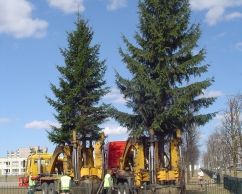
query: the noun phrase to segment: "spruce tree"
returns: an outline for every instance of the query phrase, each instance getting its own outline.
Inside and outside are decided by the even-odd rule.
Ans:
[[[78,21],[74,22],[76,29],[70,32],[67,32],[68,47],[64,49],[60,48],[60,52],[64,58],[65,65],[61,66],[57,65],[56,67],[60,74],[58,87],[51,83],[50,87],[54,94],[55,98],[46,97],[48,103],[57,111],[54,115],[57,120],[61,125],[60,127],[52,126],[51,132],[47,131],[49,140],[56,144],[70,144],[72,132],[74,129],[77,133],[77,138],[84,141],[90,137],[94,141],[98,139],[101,131],[100,125],[109,117],[107,112],[109,105],[100,102],[102,97],[109,92],[109,88],[105,86],[107,81],[103,79],[106,71],[105,60],[101,61],[99,59],[99,52],[100,44],[91,45],[94,33],[90,27],[88,27],[88,20],[84,20],[78,13]]]
[[[112,111],[112,115],[121,125],[126,127],[133,133],[143,134],[150,130],[157,136],[163,136],[167,134],[173,134],[176,129],[186,130],[186,124],[191,123],[197,126],[202,126],[214,117],[216,113],[210,113],[202,114],[200,109],[208,108],[217,98],[201,96],[204,90],[208,88],[214,82],[214,78],[207,78],[200,81],[195,80],[207,72],[210,65],[204,63],[206,51],[203,47],[196,53],[193,51],[198,47],[197,42],[201,35],[200,24],[195,24],[189,22],[191,12],[189,0],[138,0],[138,6],[139,22],[134,37],[136,44],[131,44],[124,35],[122,38],[127,48],[125,52],[120,46],[119,50],[122,60],[131,74],[131,78],[125,78],[116,71],[116,83],[118,88],[127,100],[126,106],[132,109],[132,114],[119,111],[113,107]]]

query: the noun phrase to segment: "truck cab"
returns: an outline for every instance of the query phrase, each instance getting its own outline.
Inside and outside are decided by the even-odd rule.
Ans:
[[[56,180],[60,179],[58,178],[63,172],[63,158],[57,155],[53,155],[48,153],[31,153],[33,154],[29,155],[26,161],[24,159],[23,164],[23,166],[25,170],[24,175],[23,177],[19,178],[19,187],[28,187],[30,172],[32,172],[32,175],[36,181],[35,190],[43,190],[43,186],[45,191],[46,189],[44,188],[48,186],[45,185],[53,184]],[[48,192],[43,192],[46,193]]]

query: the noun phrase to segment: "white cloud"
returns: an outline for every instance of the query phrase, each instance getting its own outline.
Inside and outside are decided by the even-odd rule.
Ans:
[[[84,0],[47,0],[47,2],[49,5],[51,7],[59,9],[65,13],[70,14],[68,13],[72,13],[79,12],[77,11],[83,12],[85,8],[83,4]]]
[[[235,12],[227,14],[226,9],[229,8],[236,8],[238,9],[241,5],[242,7],[242,0],[190,0],[190,2],[192,10],[199,10],[197,11],[207,10],[207,12],[205,18],[205,22],[206,22],[210,25],[214,25],[218,23],[219,21],[236,19],[237,18],[241,17],[241,13],[237,12]]]
[[[29,123],[27,123],[24,127],[24,128],[33,129],[50,129],[52,125],[53,126],[60,127],[60,124],[58,123],[54,123],[50,121],[46,120],[47,121],[40,121],[34,120],[33,122]]]
[[[214,7],[210,9],[209,10],[206,14],[205,17],[205,22],[206,22],[210,25],[214,25],[220,20],[221,20],[223,14],[225,10],[223,7],[222,7],[216,6],[218,7]]]
[[[232,20],[236,18],[242,18],[242,13],[237,12],[233,12],[233,13],[226,15],[225,19],[228,20]]]
[[[198,138],[201,139],[205,139],[206,137],[204,134],[200,133],[199,135],[198,133]]]
[[[214,41],[226,35],[228,33],[224,32],[222,33],[221,33],[211,38],[214,40]]]
[[[238,50],[242,51],[242,42],[240,42],[235,45],[235,46]]]
[[[217,114],[215,118],[213,119],[216,120],[222,120],[228,118],[230,118],[230,114],[229,113],[226,113],[222,114]],[[242,114],[239,115],[241,116],[239,116],[242,121]]]
[[[193,55],[197,55],[198,54],[200,50],[198,49],[193,49],[192,51]]]
[[[105,126],[104,130],[103,130],[105,135],[111,135],[115,136],[120,135],[127,134],[127,128],[124,127],[111,124],[109,124]]]
[[[109,98],[107,99],[115,99],[111,102],[119,104],[123,104],[127,101],[126,100],[122,94],[120,94],[118,89],[114,88],[112,88],[110,93],[106,94],[103,98],[105,99]]]
[[[203,90],[203,94],[201,94],[201,97],[205,97],[209,98],[212,97],[217,97],[225,95],[220,91],[213,91],[213,90],[207,93],[207,92]]]
[[[216,117],[215,115],[214,120],[221,120],[225,117],[224,116],[223,114],[216,114]]]
[[[216,0],[190,0],[190,2],[192,9],[196,10],[200,10],[209,9],[213,7],[221,6],[226,8],[231,7],[237,7],[242,5],[242,0],[218,0],[220,1]]]
[[[214,127],[214,128],[218,128],[218,130],[222,127],[223,129],[224,125],[223,122],[227,122],[226,119],[227,117],[227,119],[230,118],[230,114],[228,113],[226,113],[222,114],[217,114],[215,118],[213,119],[218,121],[219,122],[215,124]],[[239,115],[240,120],[242,120],[242,114]]]
[[[216,97],[223,96],[223,93],[220,91],[212,91],[214,90],[210,91],[207,95],[207,97]]]
[[[34,8],[33,4],[32,4],[26,0],[0,0],[0,34],[5,33],[15,37],[16,38],[20,38],[31,37],[31,36],[39,38],[45,36],[48,23],[45,21],[37,18],[35,19],[31,18],[31,13],[34,9]]]
[[[127,0],[109,0],[109,4],[107,5],[107,9],[110,10],[115,10],[119,8],[127,7]]]
[[[12,121],[10,119],[6,118],[0,118],[0,123],[6,123]]]

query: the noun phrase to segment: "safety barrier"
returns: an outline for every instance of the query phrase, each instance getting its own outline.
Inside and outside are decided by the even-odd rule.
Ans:
[[[0,194],[24,194],[28,193],[28,189],[26,188],[21,188],[17,186],[0,186]]]
[[[236,185],[233,185],[232,180],[232,178],[230,182],[220,183],[215,183],[212,181],[204,181],[202,185],[198,184],[175,185],[165,185],[167,186],[155,185],[152,186],[148,185],[144,185],[142,191],[138,193],[145,194],[151,194],[150,189],[156,187],[158,191],[154,193],[171,194],[178,194],[177,189],[182,188],[184,188],[183,193],[184,194],[216,194],[228,194],[232,193],[237,194],[241,194],[241,183],[236,182]],[[24,194],[28,193],[28,189],[27,188],[23,188],[16,186],[0,186],[0,194]],[[126,188],[127,189],[131,192],[128,193],[135,193],[135,188],[133,187],[116,186],[112,194],[123,194]],[[97,194],[90,191],[90,185],[87,184],[85,187],[73,187],[73,190],[77,190],[82,192],[72,192],[74,193],[93,194]],[[40,194],[43,192],[39,191],[35,191],[34,193],[36,194]],[[99,194],[103,194],[103,191],[100,191]]]
[[[217,178],[216,179],[217,184],[218,182],[219,184],[221,180],[220,176],[220,173],[206,169],[203,169],[201,170],[211,178],[213,178],[213,176],[215,173]]]
[[[19,185],[17,186],[24,188],[28,187],[28,178],[21,177],[19,178],[18,179]]]

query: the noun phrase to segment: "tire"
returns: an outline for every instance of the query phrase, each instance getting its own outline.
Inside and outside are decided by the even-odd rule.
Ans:
[[[125,182],[124,185],[124,194],[130,194],[129,190],[129,186],[127,182]]]
[[[54,183],[50,183],[48,189],[48,194],[57,194],[57,190],[56,192]]]
[[[43,182],[41,186],[42,192],[42,194],[48,194],[48,187],[49,187],[47,183],[45,181],[44,184]]]

